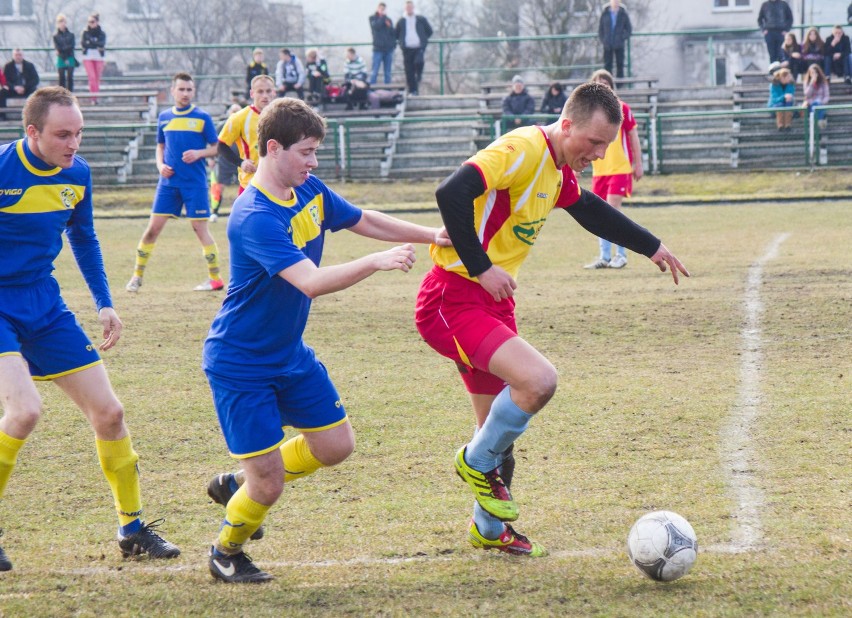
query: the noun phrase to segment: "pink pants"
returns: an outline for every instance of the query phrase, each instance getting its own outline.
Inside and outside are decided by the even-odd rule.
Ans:
[[[93,93],[99,92],[101,75],[104,68],[104,61],[98,60],[84,59],[83,62],[85,70],[87,74],[89,91]]]

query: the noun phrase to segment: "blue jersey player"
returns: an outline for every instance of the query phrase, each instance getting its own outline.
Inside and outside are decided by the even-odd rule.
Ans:
[[[203,361],[221,427],[231,455],[242,463],[242,470],[235,474],[220,474],[211,481],[207,493],[226,507],[226,514],[208,561],[212,577],[228,582],[265,582],[272,577],[255,566],[243,551],[244,543],[258,532],[267,513],[282,492],[284,483],[346,460],[354,448],[354,434],[340,398],[326,370],[302,337],[311,303],[315,297],[345,289],[379,271],[400,270],[408,272],[416,256],[410,243],[334,266],[320,266],[325,232],[346,229],[367,237],[392,242],[449,244],[444,228],[430,228],[408,223],[375,211],[359,209],[329,189],[310,172],[317,166],[316,151],[325,135],[323,119],[300,99],[284,98],[273,101],[261,114],[258,125],[259,165],[251,183],[234,204],[227,228],[231,249],[231,278],[226,298],[211,327],[204,346]],[[285,440],[284,425],[299,430],[296,436]]]
[[[205,158],[217,156],[218,138],[215,126],[209,114],[192,104],[195,92],[193,79],[188,73],[177,73],[172,80],[171,92],[176,106],[160,113],[158,120],[158,142],[156,152],[157,168],[160,175],[148,225],[137,247],[134,272],[125,289],[130,292],[137,292],[142,285],[144,272],[158,237],[170,218],[179,218],[183,208],[202,247],[202,252],[208,268],[208,280],[193,289],[197,291],[223,290],[224,284],[220,275],[218,247],[208,229],[207,223],[210,216],[210,199]]]
[[[114,393],[98,352],[113,347],[120,337],[122,324],[114,310],[98,240],[93,226],[92,185],[89,165],[77,155],[84,122],[75,97],[63,87],[50,87],[37,90],[27,101],[23,111],[26,138],[0,147],[0,276],[0,399],[4,413],[0,421],[0,497],[4,491],[21,449],[42,414],[42,402],[32,380],[51,380],[79,406],[94,429],[99,461],[114,496],[119,522],[118,542],[123,555],[146,553],[153,557],[175,557],[181,552],[154,532],[155,525],[145,525],[140,518],[142,512],[137,461],[125,421],[123,408]],[[63,301],[57,281],[52,275],[53,263],[61,249],[63,231],[96,304],[105,340],[98,346],[94,346]],[[10,561],[0,548],[0,572],[13,568]]]

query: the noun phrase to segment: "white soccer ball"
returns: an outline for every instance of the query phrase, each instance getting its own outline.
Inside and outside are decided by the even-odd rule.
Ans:
[[[658,581],[673,581],[685,575],[695,562],[698,550],[697,538],[692,527],[686,519],[672,511],[655,511],[640,517],[630,530],[627,541],[628,554],[632,563],[649,578]]]

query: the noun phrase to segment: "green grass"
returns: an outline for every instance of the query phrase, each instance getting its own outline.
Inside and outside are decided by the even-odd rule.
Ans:
[[[677,286],[638,255],[622,271],[585,271],[580,267],[597,253],[596,241],[562,213],[552,214],[518,280],[518,317],[521,333],[552,360],[560,372],[560,390],[517,445],[518,465],[514,492],[523,512],[517,528],[548,546],[552,556],[532,562],[473,550],[465,539],[472,497],[453,473],[452,455],[470,436],[473,416],[455,369],[421,342],[411,321],[417,285],[430,260],[424,247],[414,273],[381,273],[347,291],[316,300],[306,336],[328,367],[344,399],[359,441],[355,453],[346,463],[288,487],[268,519],[267,536],[248,550],[277,580],[265,586],[217,586],[206,572],[206,552],[223,514],[204,494],[211,474],[231,468],[200,366],[201,343],[223,296],[190,291],[206,275],[199,247],[186,222],[170,223],[158,244],[139,295],[124,293],[143,220],[105,219],[97,223],[125,337],[104,357],[139,452],[147,516],[167,518],[165,535],[183,548],[183,556],[169,563],[121,560],[116,544],[111,498],[97,463],[91,431],[81,414],[51,385],[41,385],[45,416],[25,447],[0,508],[3,544],[16,568],[0,577],[0,616],[282,616],[489,616],[493,614],[543,616],[842,616],[852,612],[852,518],[849,514],[852,286],[848,201],[811,204],[632,209],[628,214],[660,235],[694,275]],[[720,459],[719,435],[737,399],[745,279],[749,267],[783,231],[792,234],[763,272],[763,400],[751,435],[755,480],[764,493],[760,547],[742,554],[725,551],[735,527],[735,506]],[[628,563],[623,545],[632,521],[649,509],[677,510],[694,524],[702,550],[692,573],[671,585],[653,584]],[[90,299],[66,249],[57,266],[65,297],[94,338],[98,333]],[[384,246],[342,231],[328,238],[326,264],[346,260]],[[212,226],[224,253],[228,252],[222,223]],[[435,212],[408,216],[422,223],[437,223]]]

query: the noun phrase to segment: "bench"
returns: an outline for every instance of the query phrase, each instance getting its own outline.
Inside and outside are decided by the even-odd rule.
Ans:
[[[633,89],[641,85],[643,88],[657,90],[658,78],[652,77],[631,77],[629,78],[616,78],[616,87],[617,91]],[[568,78],[570,79],[553,79],[546,81],[537,80],[525,81],[525,85],[529,88],[531,87],[544,93],[554,81],[562,84],[567,93],[575,87],[587,82],[587,79]],[[481,93],[485,95],[490,94],[492,90],[507,91],[511,86],[511,81],[504,81],[502,82],[485,82],[480,84]]]

